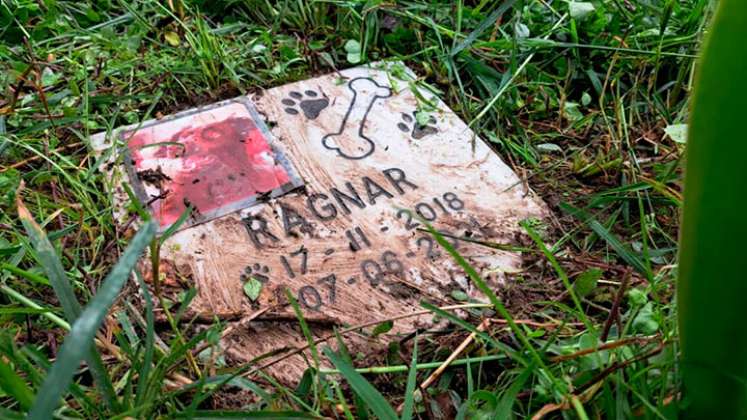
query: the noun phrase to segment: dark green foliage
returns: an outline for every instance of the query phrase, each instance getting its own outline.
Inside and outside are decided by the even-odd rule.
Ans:
[[[744,106],[747,95],[747,52],[742,45],[747,19],[747,3],[736,0],[720,1],[712,32],[708,36],[697,77],[688,143],[683,223],[681,237],[678,301],[686,414],[687,418],[747,418],[747,360],[744,356],[747,349],[747,336],[743,327],[746,311],[744,302],[747,291],[745,276],[747,265],[742,249],[742,240],[747,234],[744,208],[747,202],[743,193],[747,175],[743,162],[747,146],[741,134],[744,128]]]
[[[42,388],[54,358],[68,357],[68,361],[87,354],[87,363],[72,367],[72,383],[46,404],[67,418],[372,417],[370,414],[419,418],[453,409],[455,417],[530,417],[541,410],[563,410],[582,418],[670,417],[680,406],[676,314],[672,301],[682,190],[680,157],[685,147],[678,133],[686,122],[692,70],[703,34],[712,13],[713,3],[707,0],[569,1],[564,0],[433,1],[97,1],[97,2],[0,0],[0,418],[24,417]],[[486,250],[521,250],[527,263],[521,273],[501,273],[505,290],[460,257],[448,240],[438,239],[485,297],[481,305],[455,287],[450,304],[473,305],[458,312],[442,308],[442,302],[423,302],[423,306],[450,324],[445,331],[420,331],[413,337],[397,337],[381,359],[365,359],[347,351],[342,338],[319,345],[305,322],[300,333],[313,349],[304,354],[310,364],[298,388],[283,387],[260,374],[243,377],[275,354],[235,367],[225,361],[217,344],[226,324],[217,322],[198,328],[182,318],[194,291],[186,290],[179,297],[153,294],[152,275],[137,272],[98,335],[112,338],[106,347],[89,342],[72,359],[63,342],[66,334],[80,333],[76,320],[85,306],[97,303],[97,322],[104,307],[97,298],[112,282],[103,281],[131,241],[131,231],[118,229],[101,169],[107,158],[88,153],[89,134],[374,60],[402,60],[420,75],[416,88],[433,90],[490,144],[547,203],[560,224],[528,220],[523,223],[528,237],[511,239],[511,244],[485,244]],[[427,390],[417,389],[426,376],[451,354],[455,344],[472,332],[476,339]],[[391,320],[379,320],[378,326],[352,332],[373,340],[392,338]],[[130,206],[131,227],[142,223],[146,213],[135,203]],[[434,105],[423,101],[417,105],[425,117]],[[28,222],[35,219],[47,233],[47,240]],[[28,215],[19,214],[16,198],[28,205]],[[484,318],[494,318],[485,330],[477,330]],[[316,349],[335,346],[326,356]],[[16,192],[23,181],[25,188],[19,198]]]

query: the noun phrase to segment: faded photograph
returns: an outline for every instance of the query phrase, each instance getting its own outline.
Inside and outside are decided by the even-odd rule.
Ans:
[[[246,107],[240,103],[233,103],[186,117],[180,118],[139,129],[134,133],[125,133],[135,172],[142,183],[153,214],[162,227],[174,224],[190,204],[202,217],[213,218],[234,210],[237,205],[259,194],[265,193],[289,183],[290,178],[284,167],[278,163],[264,133],[257,127]]]

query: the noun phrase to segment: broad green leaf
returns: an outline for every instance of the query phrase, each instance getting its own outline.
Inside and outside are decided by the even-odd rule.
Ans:
[[[588,92],[584,92],[582,95],[581,99],[581,103],[583,106],[587,106],[591,103],[592,99],[589,93]]]
[[[514,29],[515,35],[517,39],[525,39],[529,37],[530,35],[530,30],[528,26],[520,22],[517,22],[514,27]]]
[[[679,273],[677,299],[685,400],[689,403],[683,417],[690,418],[743,418],[747,410],[747,337],[744,330],[744,322],[747,312],[745,301],[747,294],[747,259],[744,254],[744,239],[747,235],[747,221],[745,217],[747,172],[744,162],[747,152],[744,130],[747,98],[747,52],[745,45],[747,22],[747,3],[743,0],[721,0],[706,41],[696,79],[689,126],[685,178],[683,223],[680,233]]]
[[[492,418],[497,419],[494,414],[497,408],[498,402],[497,398],[495,394],[485,389],[474,391],[467,402],[465,402],[464,409],[464,414],[460,417],[467,419],[488,420]]]
[[[169,31],[164,34],[164,38],[167,42],[167,43],[173,47],[175,47],[179,46],[180,42],[180,38],[178,34],[177,33],[172,31]]]
[[[627,294],[628,299],[631,305],[638,306],[642,306],[648,302],[648,298],[645,292],[639,288],[633,288],[628,291]]]
[[[344,48],[347,54],[347,61],[352,64],[360,63],[361,59],[361,46],[359,42],[355,40],[351,39],[345,43]]]
[[[574,282],[574,288],[578,296],[582,297],[586,296],[592,292],[596,287],[598,281],[601,277],[603,273],[602,269],[595,268],[591,268],[582,273],[578,276]]]
[[[643,306],[634,319],[632,325],[633,330],[641,334],[650,335],[655,333],[659,328],[659,324],[654,317],[653,306],[652,302],[648,302]]]
[[[433,117],[430,112],[423,111],[419,111],[415,113],[415,116],[416,122],[419,127],[423,127],[427,126]]]
[[[594,4],[590,2],[580,2],[572,1],[568,3],[569,11],[570,16],[575,19],[581,19],[594,12],[595,8]]]
[[[562,152],[563,150],[559,145],[552,143],[542,143],[535,146],[536,149],[543,152]]]
[[[90,350],[94,338],[109,309],[129,277],[143,251],[154,237],[156,232],[156,223],[152,221],[145,224],[135,236],[114,267],[99,288],[96,294],[73,324],[71,329],[57,355],[56,361],[48,373],[37,396],[28,418],[33,419],[45,420],[53,417],[53,413],[67,391],[80,362]]]
[[[467,301],[469,300],[469,296],[464,291],[460,290],[456,289],[458,290],[453,290],[450,294],[452,298],[458,301]]]
[[[672,139],[674,141],[681,144],[685,144],[687,141],[687,131],[688,127],[687,124],[672,124],[674,125],[669,125],[664,129],[665,135]]]
[[[345,361],[337,354],[327,347],[322,350],[327,357],[346,379],[352,388],[363,400],[378,418],[382,420],[393,420],[398,418],[396,413],[383,396],[359,373],[355,371],[354,367]]]
[[[243,287],[243,290],[246,296],[253,302],[257,300],[262,290],[263,284],[254,277],[250,277],[248,281],[247,280]]]
[[[390,319],[379,324],[373,329],[372,334],[373,337],[376,337],[382,334],[384,334],[388,332],[392,329],[394,324]]]
[[[563,111],[564,115],[569,122],[577,122],[583,119],[584,115],[579,108],[579,104],[574,102],[566,101],[563,105]]]

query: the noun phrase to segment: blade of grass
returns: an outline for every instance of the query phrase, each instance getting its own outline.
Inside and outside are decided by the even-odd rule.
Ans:
[[[16,200],[18,215],[24,227],[53,288],[55,293],[63,308],[68,322],[72,323],[77,320],[81,312],[80,304],[75,296],[73,289],[54,247],[42,229],[36,222],[21,200],[22,184],[16,193]],[[96,385],[110,408],[117,407],[116,396],[110,377],[105,369],[100,356],[91,345],[86,352],[84,349],[82,354],[91,370]]]
[[[30,382],[33,388],[37,388],[43,383],[44,377],[42,373],[48,371],[51,366],[46,355],[32,347],[26,346],[14,353],[13,359],[18,367],[25,375],[25,379]],[[77,404],[87,413],[92,416],[104,417],[103,408],[106,408],[99,401],[95,402],[90,398],[88,392],[83,390],[83,386],[73,383],[70,388],[70,392],[76,400]],[[5,352],[14,351],[6,346]]]
[[[610,247],[627,263],[629,264],[650,281],[653,281],[653,275],[644,262],[628,248],[613,234],[603,225],[592,216],[586,212],[582,210],[565,203],[560,203],[560,208],[564,211],[585,223],[600,237],[605,240]]]
[[[39,275],[19,268],[9,264],[0,264],[0,269],[8,271],[18,276],[38,284],[46,286],[50,286],[49,281],[45,278]]]
[[[513,83],[515,79],[524,69],[534,57],[535,53],[531,53],[526,58],[511,75],[501,86],[498,91],[482,109],[468,124],[469,127],[473,127],[475,123],[487,114]],[[568,15],[564,14],[554,25],[544,39],[549,38],[551,34],[555,33],[555,30],[564,22]]]
[[[203,410],[194,412],[194,416],[187,416],[177,415],[176,418],[185,418],[205,420],[211,419],[234,418],[245,419],[249,418],[270,419],[277,419],[277,420],[293,418],[315,419],[319,417],[309,415],[305,413],[296,411],[249,411],[243,410],[239,411],[219,410]]]
[[[178,230],[188,219],[192,214],[194,210],[191,204],[189,204],[177,220],[165,230],[163,232],[160,236],[159,240],[159,244],[163,244],[167,239],[175,234]]]
[[[349,405],[345,399],[339,383],[337,382],[332,382],[331,384],[334,389],[337,399],[342,407],[346,419],[351,420],[356,420],[352,413],[350,409]]]
[[[30,241],[36,252],[40,263],[47,274],[48,279],[55,293],[59,300],[67,319],[72,322],[80,315],[81,311],[80,304],[75,296],[72,286],[68,279],[64,269],[54,247],[48,239],[42,229],[35,221],[21,200],[20,195],[20,190],[17,193],[17,206],[19,218],[25,229]]]
[[[0,362],[0,390],[1,390],[16,400],[23,410],[27,410],[30,408],[33,401],[33,393],[22,378],[12,369],[10,363]]]
[[[485,18],[465,39],[465,40],[452,49],[450,53],[452,57],[458,54],[465,49],[470,47],[485,30],[494,26],[495,22],[510,8],[515,4],[517,0],[506,0]]]
[[[291,293],[290,289],[286,289],[286,295],[290,303],[299,322],[301,329],[308,344],[311,352],[314,365],[313,367],[315,372],[314,388],[315,400],[317,400],[319,387],[319,379],[318,374],[320,366],[320,359],[317,347],[316,346],[315,341],[310,329],[296,300]]]
[[[512,408],[518,394],[533,372],[534,369],[532,365],[531,367],[524,369],[518,377],[513,380],[511,385],[502,395],[496,407],[495,416],[496,419],[507,419],[512,417]]]
[[[18,412],[14,411],[1,407],[0,408],[0,418],[6,419],[9,420],[13,420],[17,419],[19,420],[24,419],[24,418],[23,414]]]
[[[541,372],[546,375],[551,382],[556,386],[561,393],[566,393],[560,388],[562,386],[547,367],[537,351],[528,339],[521,328],[515,322],[513,318],[504,305],[471,265],[457,252],[450,242],[446,239],[426,221],[421,218],[420,222],[426,226],[429,232],[436,240],[452,257],[465,272],[471,280],[486,296],[497,311],[506,321],[512,331],[539,367]]]
[[[148,389],[149,378],[155,345],[154,344],[155,327],[153,307],[153,301],[140,273],[136,271],[135,276],[144,299],[146,312],[146,324],[145,328],[146,334],[144,344],[144,352],[140,363],[139,378],[135,393],[135,406],[139,406],[145,399]]]
[[[536,231],[534,231],[528,223],[521,223],[522,226],[531,238],[537,245],[554,268],[572,299],[574,303],[576,311],[580,320],[584,323],[588,331],[594,331],[595,328],[586,315],[584,311],[579,298],[565,271],[562,268],[553,254],[547,247],[542,239]]]
[[[421,306],[432,311],[439,316],[448,320],[473,334],[474,333],[483,340],[498,349],[504,351],[521,364],[525,366],[528,364],[523,357],[511,347],[489,335],[486,332],[478,330],[475,326],[451,313],[445,311],[427,302],[421,302]]]
[[[4,292],[7,295],[30,308],[42,311],[41,315],[45,317],[58,326],[66,330],[70,331],[70,324],[65,320],[54,314],[52,310],[44,307],[29,299],[25,296],[17,291],[5,285],[0,285],[0,291]]]
[[[413,352],[405,393],[405,399],[402,410],[401,417],[402,420],[408,420],[412,418],[415,394],[415,388],[417,380],[417,349],[418,337],[416,334],[414,341],[413,348]]]
[[[356,393],[365,401],[368,406],[379,419],[386,420],[393,420],[397,419],[396,413],[383,396],[360,374],[350,365],[328,347],[326,347],[322,350],[327,357],[345,378]]]
[[[55,361],[38,393],[28,417],[30,419],[46,420],[53,417],[54,411],[67,390],[73,378],[74,373],[80,362],[90,350],[93,339],[106,314],[133,270],[140,256],[157,232],[155,222],[147,222],[135,236],[115,266],[99,288],[98,292],[75,321],[60,350]]]

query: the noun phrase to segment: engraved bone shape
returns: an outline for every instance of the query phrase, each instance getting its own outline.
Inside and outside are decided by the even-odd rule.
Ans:
[[[328,149],[336,151],[341,157],[352,160],[362,159],[372,154],[375,149],[375,143],[363,133],[369,112],[377,99],[391,97],[391,91],[389,87],[380,85],[371,78],[359,77],[348,81],[348,87],[353,93],[351,102],[343,119],[339,130],[335,133],[329,133],[323,137],[322,144]]]

